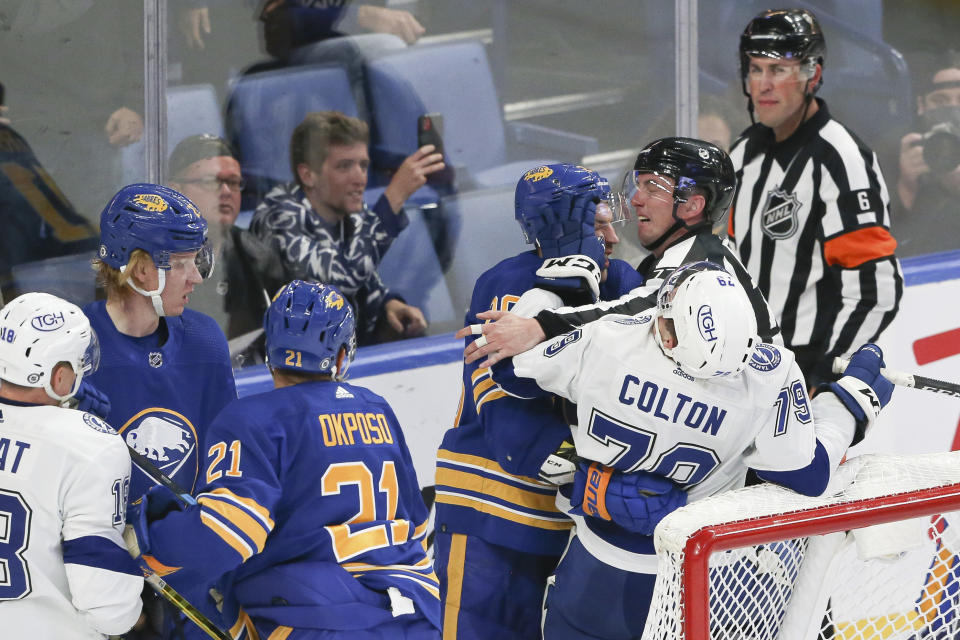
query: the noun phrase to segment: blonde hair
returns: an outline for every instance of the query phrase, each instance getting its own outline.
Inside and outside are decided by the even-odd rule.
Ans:
[[[108,265],[100,259],[94,259],[93,264],[94,268],[97,272],[97,283],[104,289],[108,298],[115,297],[123,298],[129,295],[136,294],[134,290],[127,286],[127,282],[131,280],[133,273],[141,263],[150,268],[154,267],[153,260],[147,252],[141,249],[135,249],[131,254],[126,267],[122,272]]]

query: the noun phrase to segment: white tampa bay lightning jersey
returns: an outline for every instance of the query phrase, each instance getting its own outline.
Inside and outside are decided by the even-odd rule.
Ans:
[[[804,379],[790,351],[768,344],[759,344],[744,372],[740,376],[694,379],[663,354],[654,337],[655,314],[653,310],[635,316],[609,315],[513,358],[515,375],[532,379],[542,388],[577,403],[578,426],[572,427],[577,454],[625,472],[643,470],[667,477],[688,492],[688,502],[743,485],[748,467],[762,471],[784,471],[802,468],[814,459],[817,441]],[[578,537],[590,553],[609,564],[637,571],[656,571],[656,558],[653,554],[652,539],[644,536],[607,535],[608,522],[575,516]]]
[[[122,539],[131,461],[122,440],[105,422],[88,413],[51,406],[27,405],[0,398],[0,638],[25,639],[89,640],[124,633],[134,625],[140,613],[143,580]]]

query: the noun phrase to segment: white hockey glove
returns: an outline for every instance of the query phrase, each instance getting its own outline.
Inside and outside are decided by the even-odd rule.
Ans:
[[[596,261],[587,255],[576,254],[562,257],[546,258],[541,266],[536,272],[536,286],[557,293],[567,305],[572,306],[595,303],[599,298],[599,289],[601,278],[601,270]]]
[[[868,343],[860,347],[852,356],[843,376],[838,381],[828,384],[830,388],[853,415],[856,421],[856,431],[852,442],[853,446],[860,441],[875,422],[882,408],[890,401],[894,385],[882,375],[881,369],[884,365],[882,350],[875,344]]]
[[[577,469],[577,454],[574,444],[566,439],[555,452],[549,455],[547,459],[542,465],[538,475],[540,479],[559,486],[573,482]]]

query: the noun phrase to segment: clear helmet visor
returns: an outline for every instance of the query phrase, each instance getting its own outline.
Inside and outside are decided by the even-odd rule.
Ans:
[[[89,375],[97,371],[99,367],[101,355],[101,350],[99,340],[96,331],[90,326],[90,339],[82,357],[81,364],[81,370],[84,376]]]
[[[204,244],[198,252],[195,259],[196,266],[201,276],[204,280],[208,279],[213,274],[215,267],[215,253],[210,239],[205,239]]]
[[[203,245],[197,250],[195,255],[191,257],[188,254],[193,252],[188,251],[172,254],[169,252],[162,252],[160,258],[157,262],[157,268],[165,270],[176,270],[188,268],[192,262],[202,279],[206,280],[212,275],[215,265],[215,254],[212,244],[209,239],[205,239]]]
[[[623,207],[627,206],[636,199],[651,198],[671,204],[674,202],[674,189],[672,179],[656,172],[634,170],[625,172],[619,193]]]

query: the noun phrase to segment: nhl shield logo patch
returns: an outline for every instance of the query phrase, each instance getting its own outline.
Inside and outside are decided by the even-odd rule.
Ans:
[[[801,204],[796,195],[781,189],[775,189],[768,192],[766,201],[761,214],[761,227],[764,234],[773,239],[783,239],[788,238],[795,234],[799,226],[798,215]]]
[[[148,362],[152,368],[160,368],[163,364],[163,357],[161,352],[150,352],[148,355]]]

